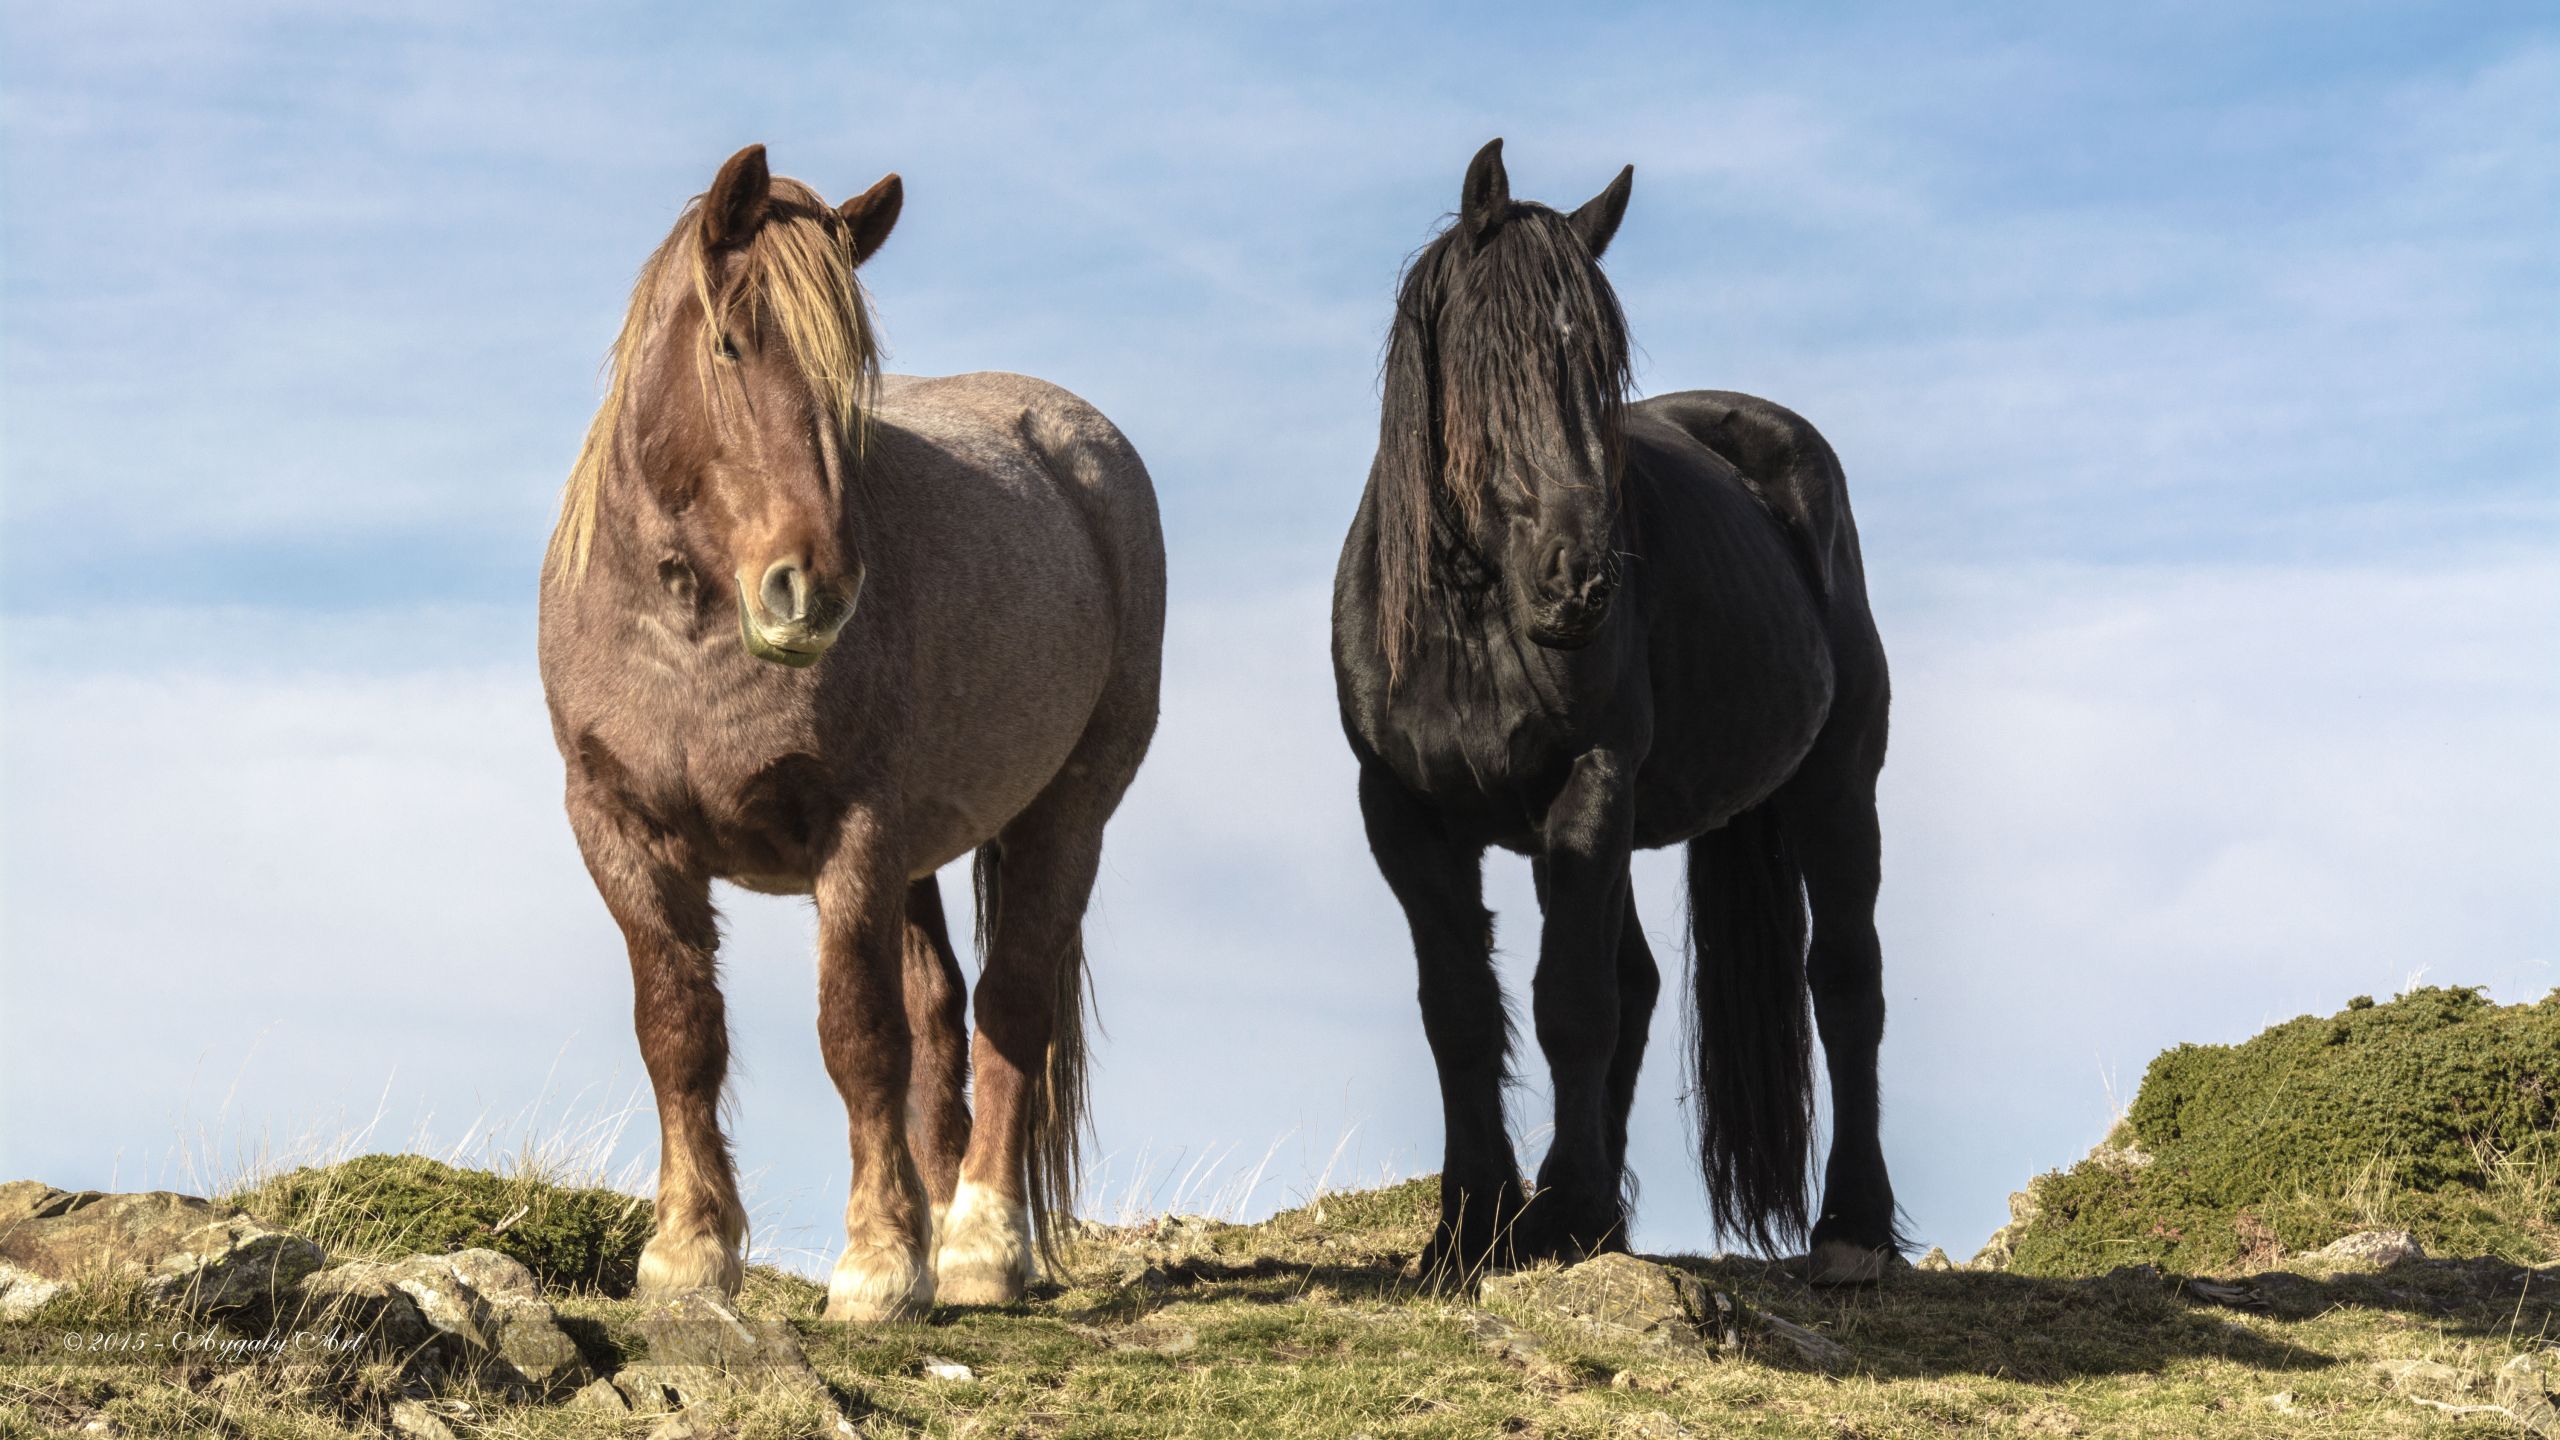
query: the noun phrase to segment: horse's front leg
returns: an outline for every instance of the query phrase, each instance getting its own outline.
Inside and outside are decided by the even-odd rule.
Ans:
[[[574,833],[599,892],[625,936],[633,979],[635,1032],[652,1085],[662,1133],[655,1228],[638,1264],[637,1287],[642,1294],[663,1296],[706,1287],[734,1294],[740,1286],[746,1223],[717,1109],[728,1055],[724,1005],[716,974],[717,922],[706,874],[664,836],[640,825],[605,799],[573,793],[569,807]]]
[[[820,934],[819,1030],[824,1059],[848,1111],[852,1175],[846,1218],[846,1246],[832,1273],[825,1319],[871,1322],[917,1317],[933,1303],[934,1281],[928,1254],[932,1226],[924,1187],[908,1144],[905,1123],[912,1049],[903,987],[908,885],[873,822],[858,814],[849,817],[816,885]]]
[[[1487,1266],[1509,1263],[1525,1198],[1503,1114],[1502,1089],[1508,1078],[1509,1019],[1491,958],[1492,918],[1481,900],[1482,847],[1451,837],[1435,808],[1378,765],[1363,766],[1358,793],[1372,854],[1408,919],[1417,964],[1420,1007],[1443,1098],[1444,1142],[1439,1222],[1420,1263],[1427,1283],[1465,1283]]]
[[[1532,992],[1536,1033],[1550,1068],[1555,1104],[1554,1133],[1522,1231],[1524,1251],[1567,1259],[1627,1246],[1622,1198],[1623,1160],[1612,1072],[1621,1030],[1620,941],[1628,910],[1631,833],[1630,768],[1615,751],[1595,750],[1580,757],[1545,822],[1541,863],[1544,923]]]

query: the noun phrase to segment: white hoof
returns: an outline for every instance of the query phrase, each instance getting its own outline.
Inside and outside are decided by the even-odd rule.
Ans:
[[[912,1246],[893,1242],[883,1244],[849,1245],[833,1268],[824,1318],[830,1321],[867,1324],[920,1318],[931,1308],[936,1296],[935,1276]]]
[[[646,1245],[639,1262],[635,1290],[641,1297],[670,1297],[692,1291],[706,1289],[733,1296],[741,1289],[742,1269],[739,1257],[718,1235],[702,1234],[677,1239],[659,1232]]]
[[[1846,1241],[1832,1240],[1816,1246],[1808,1257],[1808,1280],[1815,1286],[1853,1286],[1875,1284],[1881,1279],[1890,1250],[1871,1249]]]
[[[1031,1277],[1032,1241],[1027,1207],[996,1190],[962,1181],[938,1230],[939,1246],[935,1265],[938,1296],[945,1304],[998,1305],[1020,1299]]]

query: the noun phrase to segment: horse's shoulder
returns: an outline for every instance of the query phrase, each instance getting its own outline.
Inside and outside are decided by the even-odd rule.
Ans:
[[[1746,489],[1788,530],[1819,593],[1827,599],[1834,591],[1836,557],[1849,507],[1844,474],[1834,451],[1816,428],[1797,413],[1754,395],[1699,389],[1653,396],[1630,407],[1630,436],[1642,443],[1646,422],[1664,427],[1729,464]]]

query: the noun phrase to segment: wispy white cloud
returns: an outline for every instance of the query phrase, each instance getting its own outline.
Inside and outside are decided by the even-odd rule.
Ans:
[[[2122,23],[1703,20],[1657,9],[1484,23],[1343,9],[1187,24],[930,12],[821,24],[811,12],[722,28],[671,15],[600,37],[578,22],[471,12],[81,10],[17,21],[8,136],[13,184],[48,203],[9,208],[10,514],[53,552],[220,543],[303,551],[403,535],[462,589],[485,583],[452,553],[539,532],[633,265],[729,147],[768,138],[781,165],[837,192],[901,168],[913,201],[874,279],[901,363],[929,371],[997,365],[1052,375],[1106,403],[1157,460],[1179,541],[1233,551],[1321,537],[1365,466],[1376,349],[1396,264],[1451,202],[1464,155],[1488,133],[1508,132],[1522,191],[1571,204],[1633,159],[1639,201],[1613,261],[1658,387],[1729,383],[1777,392],[1854,441],[1870,509],[1940,557],[2177,552],[2260,521],[2331,552],[2371,546],[2368,512],[2550,522],[2535,499],[2560,387],[2546,320],[2560,283],[2549,253],[2560,49],[2528,32],[2501,50],[2417,46],[2397,69],[2344,64],[2245,83],[2220,59],[2308,21],[2198,18],[2221,48],[2172,67],[2157,25]],[[2391,461],[2415,449],[2444,468],[2409,478]],[[1488,85],[1535,62],[1550,83]]]

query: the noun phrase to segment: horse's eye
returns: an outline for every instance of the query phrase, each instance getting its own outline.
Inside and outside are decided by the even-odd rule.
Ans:
[[[721,359],[734,362],[740,358],[739,352],[731,336],[724,331],[717,337],[716,352]]]

